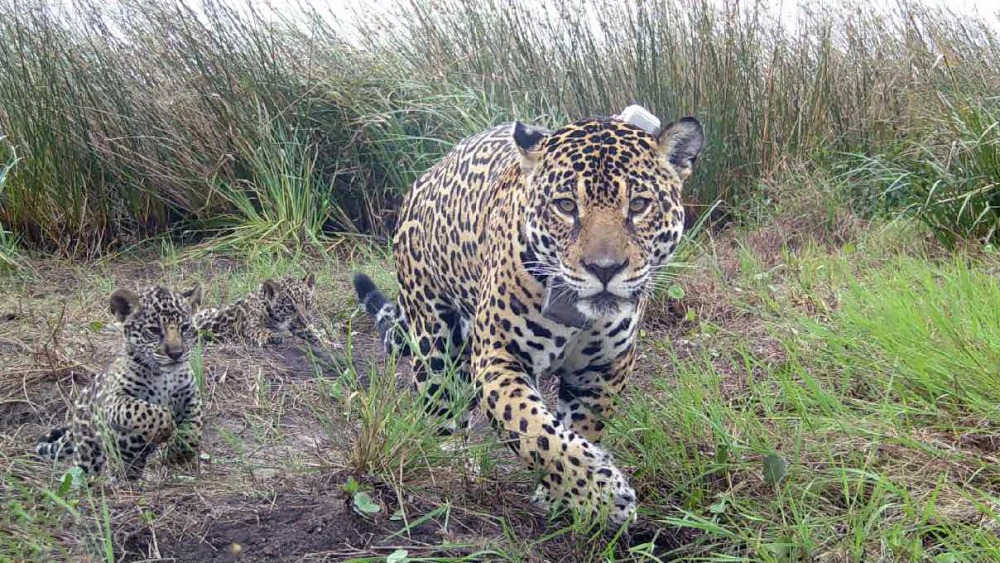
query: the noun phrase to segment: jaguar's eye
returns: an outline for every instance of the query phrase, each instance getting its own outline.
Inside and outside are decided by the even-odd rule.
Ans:
[[[565,198],[557,199],[554,203],[558,210],[563,213],[567,215],[574,215],[577,210],[577,205],[575,201],[571,199]]]
[[[629,203],[629,213],[634,215],[639,214],[646,210],[650,203],[650,200],[647,198],[633,198]]]
[[[160,327],[156,325],[152,325],[154,326],[149,327],[148,331],[151,335],[155,336],[159,336],[163,333]]]

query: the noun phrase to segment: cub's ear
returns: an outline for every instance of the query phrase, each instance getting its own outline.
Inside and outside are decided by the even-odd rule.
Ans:
[[[200,306],[202,302],[203,294],[201,285],[200,284],[182,293],[182,297],[186,299],[193,314]]]
[[[692,117],[685,117],[666,126],[658,138],[658,142],[661,154],[668,160],[683,180],[690,176],[694,164],[702,150],[704,139],[703,130],[699,121]]]
[[[110,299],[110,309],[112,313],[119,322],[123,322],[127,317],[139,310],[140,304],[139,297],[132,291],[125,289],[118,289],[111,294]]]
[[[522,172],[527,173],[531,171],[537,163],[540,155],[540,150],[542,143],[548,136],[550,132],[542,129],[529,126],[517,121],[514,125],[512,136],[514,143],[517,148],[520,155]]]
[[[266,299],[270,300],[273,299],[279,290],[278,285],[276,281],[272,279],[266,279],[262,284],[262,290]]]
[[[313,289],[315,286],[315,277],[314,273],[310,272],[303,278],[303,281],[309,289]]]

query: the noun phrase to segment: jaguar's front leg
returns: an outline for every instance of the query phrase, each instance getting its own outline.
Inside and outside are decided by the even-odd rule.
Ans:
[[[177,424],[173,438],[168,447],[166,455],[166,463],[197,463],[200,452],[200,443],[202,432],[202,409],[200,395],[196,387],[197,383],[192,379],[189,384],[176,391],[175,408]]]
[[[609,355],[617,352],[618,356],[611,360],[601,357],[596,358],[583,368],[564,372],[561,376],[558,394],[558,417],[561,422],[594,443],[600,442],[605,432],[605,424],[613,414],[619,396],[627,376],[631,373],[634,362],[634,347],[630,341],[619,350],[608,350]],[[609,338],[607,346],[613,346],[613,342]]]
[[[175,429],[172,412],[160,406],[146,402],[124,394],[120,394],[114,397],[108,407],[108,424],[113,431],[117,448],[125,465],[126,477],[130,480],[136,480],[140,478],[148,460],[158,446],[171,438]]]
[[[300,316],[298,316],[292,320],[289,326],[289,330],[293,336],[300,338],[310,344],[315,346],[319,345],[321,341],[314,326],[305,319]]]
[[[605,515],[615,525],[633,520],[636,508],[636,495],[609,454],[570,427],[561,423],[545,405],[521,362],[487,340],[474,349],[475,378],[481,390],[480,402],[486,406],[488,416],[509,447],[532,468],[541,467],[545,472],[541,486],[549,501],[562,501],[575,509],[594,515]]]

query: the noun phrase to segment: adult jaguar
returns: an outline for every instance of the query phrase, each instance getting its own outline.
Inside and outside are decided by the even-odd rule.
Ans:
[[[684,220],[681,191],[703,146],[703,131],[697,119],[686,117],[666,126],[658,136],[616,119],[581,120],[549,133],[517,123],[499,126],[463,141],[416,182],[403,205],[393,244],[400,289],[398,305],[390,304],[367,277],[358,273],[353,281],[360,301],[375,319],[387,349],[405,352],[412,347],[415,381],[430,410],[452,420],[454,389],[447,386],[445,374],[453,370],[475,382],[478,401],[485,401],[487,416],[513,451],[531,466],[545,468],[540,491],[550,501],[561,500],[578,509],[607,516],[616,525],[634,518],[637,497],[608,453],[597,446],[634,360],[637,331],[653,276],[671,257],[682,235]],[[558,375],[560,384],[555,414],[544,404],[537,387],[538,378],[550,374]]]

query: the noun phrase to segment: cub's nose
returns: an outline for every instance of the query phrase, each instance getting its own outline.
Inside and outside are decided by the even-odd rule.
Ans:
[[[179,345],[171,345],[167,344],[169,345],[165,345],[165,351],[168,357],[176,361],[180,359],[183,355],[183,346]]]
[[[163,343],[163,348],[166,355],[170,358],[175,361],[179,360],[184,354],[184,342],[177,328],[171,327],[166,330],[166,332]]]
[[[606,262],[600,263],[594,262],[582,261],[583,267],[605,285],[618,273],[625,269],[628,264],[628,260],[618,262],[611,261],[610,264]]]

